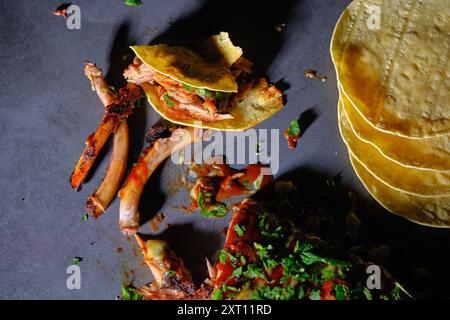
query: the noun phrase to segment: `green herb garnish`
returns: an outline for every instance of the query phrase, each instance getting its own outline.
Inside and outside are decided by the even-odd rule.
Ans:
[[[88,220],[89,216],[88,214],[84,214],[81,219],[82,222],[84,222]]]
[[[231,276],[232,278],[239,277],[243,274],[243,269],[244,268],[240,267],[238,268],[237,268],[233,271]]]
[[[223,296],[223,293],[221,289],[216,289],[214,292],[214,293],[212,297],[213,300],[222,300]]]
[[[75,265],[79,265],[77,264],[83,260],[82,257],[77,257],[79,256],[73,258],[73,264]]]
[[[313,290],[315,291],[311,291],[311,293],[309,295],[309,299],[312,300],[321,300],[321,291],[319,290]]]
[[[200,191],[199,193],[197,202],[200,209],[201,214],[206,217],[212,217],[214,218],[223,217],[228,213],[228,209],[226,207],[223,203],[211,203],[212,195],[209,193],[204,193]]]
[[[125,0],[124,3],[125,5],[130,6],[138,6],[143,4],[141,0]]]
[[[143,296],[139,294],[135,288],[131,287],[127,287],[123,285],[122,284],[121,292],[122,300],[140,300],[144,297]]]
[[[234,229],[234,231],[239,235],[237,236],[242,237],[244,234],[246,229],[245,226],[240,226],[239,224],[235,224]]]
[[[167,93],[164,93],[163,98],[164,102],[166,106],[171,108],[171,107],[175,106],[175,104],[171,99]]]
[[[372,300],[372,298],[373,300],[372,295],[370,291],[367,287],[364,287],[363,290],[363,292],[367,300]]]
[[[288,134],[294,136],[296,136],[300,134],[301,130],[300,131],[300,126],[297,120],[292,120],[288,129]]]
[[[334,286],[335,293],[336,295],[336,299],[339,300],[347,300],[348,290],[347,286],[338,284]]]
[[[227,252],[226,251],[222,249],[219,255],[219,262],[222,263],[226,263]]]

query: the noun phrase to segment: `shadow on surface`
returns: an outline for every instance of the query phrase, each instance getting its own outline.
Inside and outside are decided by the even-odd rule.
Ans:
[[[295,1],[291,0],[280,1],[275,4],[268,2],[252,2],[232,0],[226,1],[210,1],[204,0],[200,8],[191,14],[176,21],[165,31],[153,39],[152,43],[163,43],[171,45],[179,45],[194,40],[205,39],[222,31],[228,32],[234,44],[240,46],[244,51],[244,56],[254,62],[257,71],[264,75],[283,45],[284,40],[283,33],[275,30],[277,25],[284,23],[288,24],[289,13]],[[296,3],[301,6],[301,1]]]
[[[123,72],[128,65],[132,62],[133,56],[130,52],[129,46],[135,42],[129,37],[130,24],[127,22],[123,22],[119,27],[113,41],[110,52],[109,57],[109,65],[108,72],[106,76],[107,83],[117,88],[123,87],[126,83],[126,82],[123,76]]]

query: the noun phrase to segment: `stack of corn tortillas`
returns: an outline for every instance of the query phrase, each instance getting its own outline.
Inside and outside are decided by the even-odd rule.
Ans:
[[[358,0],[352,2],[342,14],[336,26],[331,45],[331,54],[336,68],[340,98],[338,108],[338,115],[341,134],[348,148],[351,162],[358,176],[366,188],[379,203],[393,213],[418,223],[436,227],[450,227],[450,30],[450,8],[448,0]]]

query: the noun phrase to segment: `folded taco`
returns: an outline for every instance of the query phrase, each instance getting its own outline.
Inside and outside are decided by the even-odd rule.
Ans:
[[[124,75],[127,81],[140,85],[144,90],[151,105],[161,116],[175,123],[188,126],[195,126],[221,130],[244,130],[254,126],[268,118],[283,107],[282,94],[275,86],[271,85],[264,79],[256,79],[251,76],[252,63],[246,59],[242,57],[242,49],[233,45],[227,33],[223,32],[191,47],[168,46],[164,44],[145,46],[131,46],[136,56],[132,64],[125,70]]]

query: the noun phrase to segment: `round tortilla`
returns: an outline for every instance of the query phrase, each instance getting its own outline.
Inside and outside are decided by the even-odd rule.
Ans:
[[[242,49],[233,45],[227,33],[222,32],[218,35],[213,36],[209,39],[204,41],[201,46],[202,50],[196,50],[187,47],[169,46],[163,44],[147,46],[131,46],[131,48],[137,56],[147,65],[159,72],[169,77],[187,85],[198,88],[202,88],[214,91],[229,92],[238,92],[238,85],[230,70],[230,66],[242,55]]]
[[[274,87],[269,85],[265,79],[261,79],[239,102],[230,109],[229,113],[234,118],[225,120],[206,122],[195,120],[178,119],[171,113],[167,111],[167,107],[162,104],[157,94],[157,86],[147,84],[141,85],[146,95],[149,102],[155,110],[164,118],[170,121],[181,125],[227,131],[242,131],[253,127],[265,120],[281,109],[283,107],[282,94]]]
[[[375,129],[369,125],[349,101],[342,92],[342,88],[339,84],[340,95],[344,112],[354,133],[362,140],[373,145],[384,156],[390,160],[404,166],[417,169],[428,170],[446,171],[450,170],[450,136],[445,136],[422,139],[411,139],[390,134]]]
[[[367,121],[379,130],[406,137],[421,138],[450,134],[450,128],[450,62],[450,8],[448,0],[402,0],[396,1],[374,0],[356,0],[343,12],[335,28],[331,44],[331,52],[338,78],[344,89],[344,93],[353,105]],[[377,10],[380,14],[380,25],[377,29]]]
[[[392,213],[416,223],[432,227],[450,228],[450,197],[431,198],[415,196],[395,190],[384,184],[377,179],[368,171],[364,167],[360,162],[350,155],[350,159],[354,170],[364,186],[377,202],[386,209]]]
[[[339,126],[340,132],[352,156],[358,160],[373,176],[393,189],[415,195],[425,197],[441,197],[450,195],[450,173],[436,171],[420,170],[405,167],[391,161],[383,156],[374,146],[359,139],[352,130],[344,112],[341,101],[340,100],[338,110]]]

